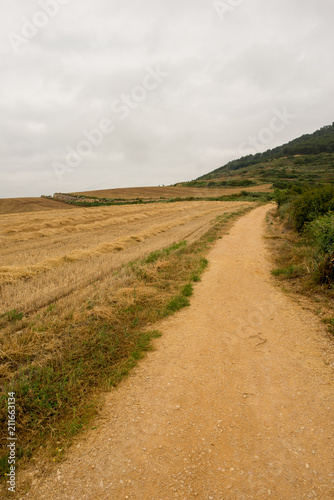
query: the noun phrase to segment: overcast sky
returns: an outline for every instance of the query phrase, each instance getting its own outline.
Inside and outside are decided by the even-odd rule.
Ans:
[[[0,58],[0,197],[30,196],[105,188],[169,184],[193,179],[249,152],[263,151],[334,122],[334,32],[333,28],[334,0],[151,0],[12,0],[2,3]]]

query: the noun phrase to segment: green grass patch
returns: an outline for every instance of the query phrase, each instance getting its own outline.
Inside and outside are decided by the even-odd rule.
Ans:
[[[272,273],[274,276],[288,278],[286,279],[290,279],[302,276],[305,274],[305,269],[301,266],[292,265],[282,268],[278,268],[273,270]]]
[[[334,317],[330,318],[327,318],[322,321],[327,325],[328,325],[330,333],[334,336]]]
[[[193,285],[190,283],[189,283],[183,288],[182,293],[182,295],[186,297],[188,297],[192,296],[193,292]]]
[[[171,313],[173,313],[181,309],[190,305],[189,301],[186,297],[181,294],[173,298],[167,305],[165,310],[165,314],[167,315]]]
[[[181,249],[180,255],[187,245],[187,241],[182,241],[174,244],[165,249],[155,251],[151,252],[145,260],[145,263],[148,264],[153,263],[164,257],[168,256],[173,252],[174,252]]]
[[[4,318],[8,318],[9,321],[13,322],[22,320],[23,316],[24,318],[24,313],[20,312],[19,312],[15,309],[11,310],[6,313],[0,316],[0,317]]]

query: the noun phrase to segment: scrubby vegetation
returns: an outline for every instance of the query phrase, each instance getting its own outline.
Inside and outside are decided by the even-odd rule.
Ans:
[[[321,187],[305,187],[302,191],[296,198],[292,200],[289,212],[290,213],[290,217],[296,230],[300,232],[304,229],[307,224],[315,220],[320,216],[334,210],[334,186],[325,186]]]
[[[316,298],[317,302],[326,304],[326,314],[332,316],[334,312],[334,185],[321,185],[315,186],[305,185],[303,186],[293,186],[288,189],[275,191],[275,198],[278,206],[277,215],[279,221],[276,228],[276,233],[272,237],[276,240],[276,262],[278,267],[273,271],[273,275],[285,280],[293,285],[294,290],[306,294],[312,299]],[[334,321],[333,317],[327,317],[324,321],[334,334],[333,325]]]
[[[334,284],[334,186],[331,185],[295,187],[297,186],[282,191],[276,189],[275,196],[278,206],[278,211],[281,218],[285,220],[286,224],[300,235],[300,241],[310,249],[307,269],[310,271],[314,280],[320,283]],[[289,266],[285,274],[289,276],[294,276]],[[298,272],[301,273],[301,267]]]
[[[314,186],[307,184],[292,185],[286,189],[274,191],[274,198],[278,205],[280,215],[288,215],[289,221],[294,228],[299,232],[303,230],[306,224],[329,212],[334,210],[334,186],[330,185],[322,185]]]
[[[267,163],[277,159],[288,157],[295,157],[294,162],[295,165],[315,164],[317,156],[322,164],[324,159],[329,153],[330,157],[329,166],[333,166],[334,140],[334,124],[325,126],[312,134],[306,134],[283,145],[262,153],[258,153],[254,155],[248,155],[239,159],[234,160],[210,173],[200,177],[199,180],[205,180],[218,177],[225,173],[240,170],[254,166],[258,166],[262,163]]]
[[[315,250],[314,255],[316,279],[321,283],[332,285],[334,284],[334,212],[330,212],[325,215],[315,219],[305,227],[305,233]]]

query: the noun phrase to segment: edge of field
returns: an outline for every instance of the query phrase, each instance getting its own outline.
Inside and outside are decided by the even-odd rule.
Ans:
[[[311,311],[320,318],[322,322],[328,326],[329,339],[333,342],[334,334],[334,287],[330,284],[322,284],[318,282],[314,273],[314,254],[315,250],[310,246],[310,242],[291,228],[284,219],[280,219],[277,209],[274,209],[267,214],[267,229],[266,240],[272,257],[273,267],[272,274],[277,284],[283,292],[288,294],[304,308]]]

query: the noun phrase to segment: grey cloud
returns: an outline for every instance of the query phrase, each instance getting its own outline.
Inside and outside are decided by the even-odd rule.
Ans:
[[[31,0],[17,0],[6,6],[0,22],[2,26],[0,100],[0,197],[49,194],[53,192],[140,185],[168,184],[197,177],[236,157],[240,143],[266,126],[272,117],[273,109],[287,108],[296,117],[262,149],[274,146],[333,121],[333,84],[334,70],[331,64],[334,41],[332,25],[334,6],[331,0],[280,0],[246,0],[227,13],[223,21],[218,16],[211,1],[200,0],[128,2],[122,3],[112,0],[80,1],[72,0],[15,55],[7,39],[7,32],[19,33],[22,25],[21,17],[32,19],[35,12],[40,9],[39,3]],[[103,118],[109,118],[115,125],[115,131],[105,137],[102,143],[60,182],[52,170],[53,161],[63,162],[68,146],[75,149],[83,137],[83,130],[95,129]],[[123,120],[110,109],[113,102],[142,84],[148,67],[157,63],[168,64],[169,75]]]

